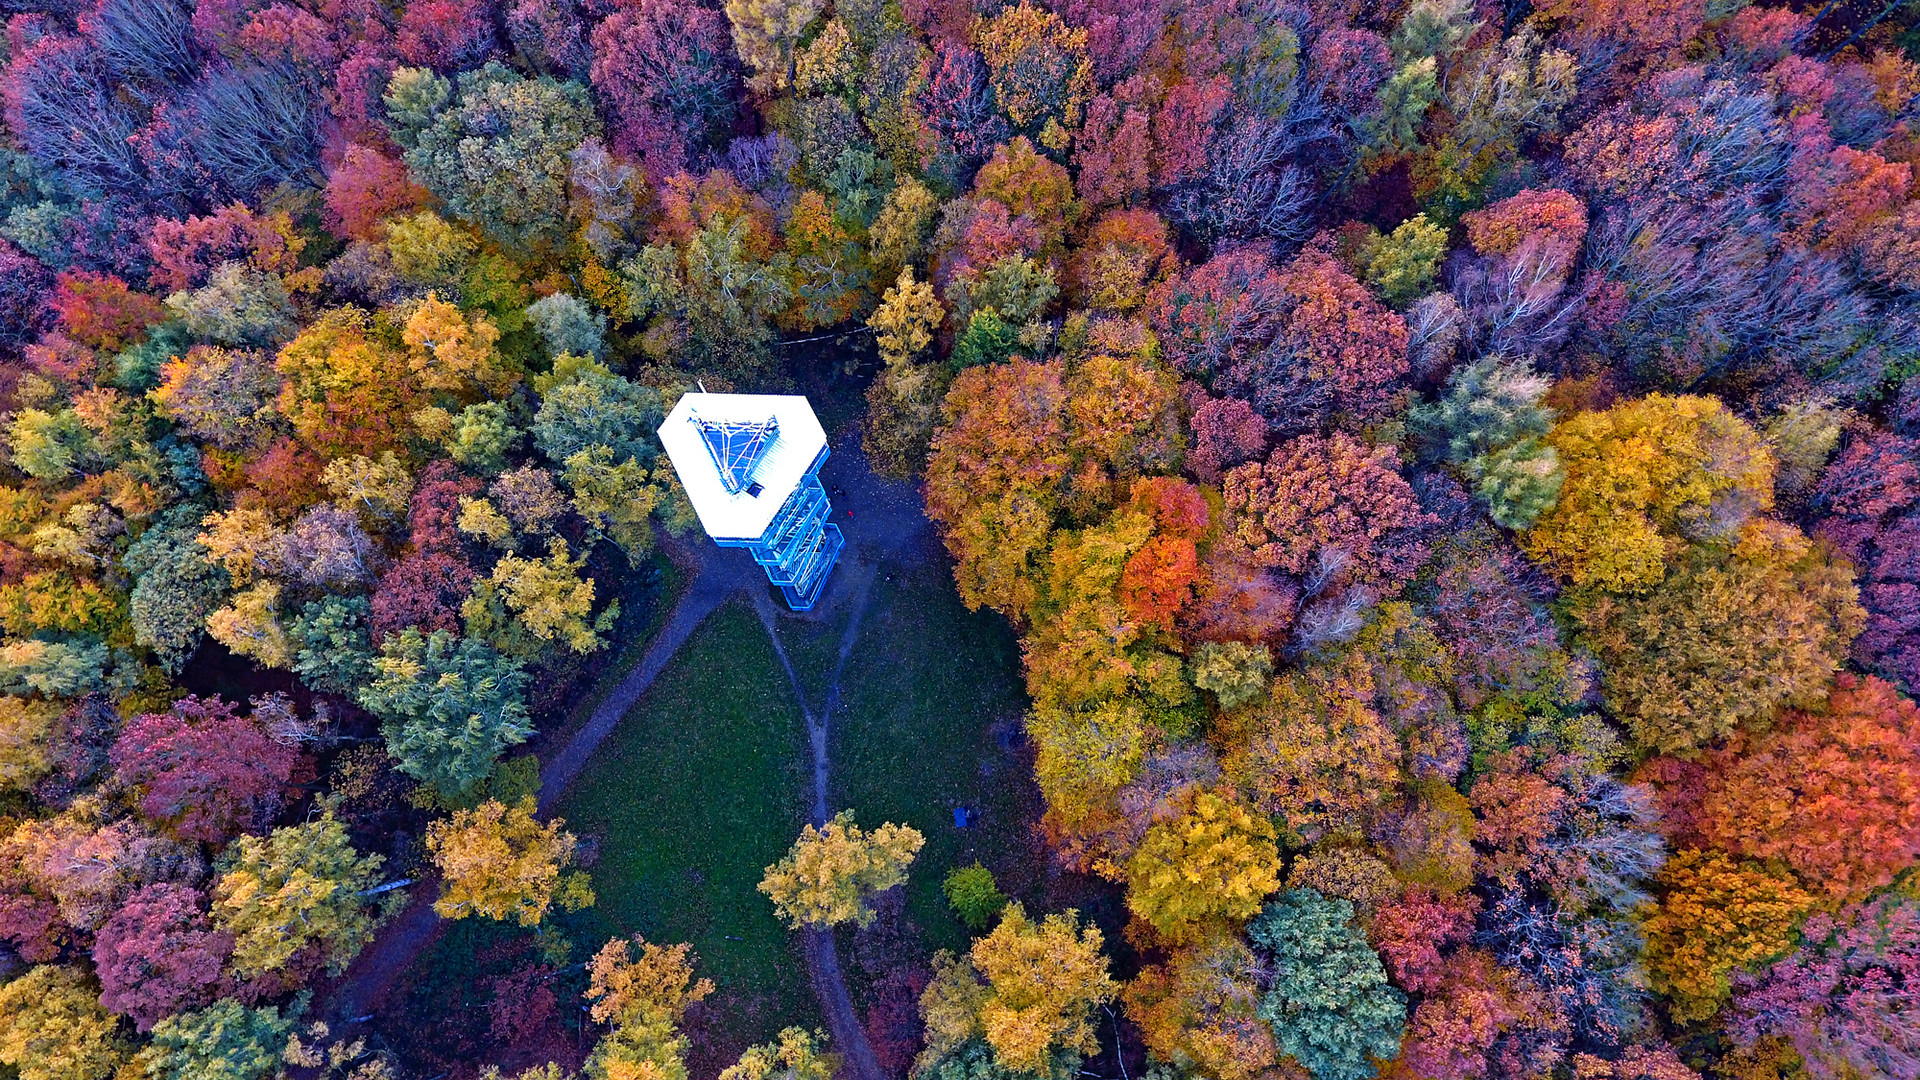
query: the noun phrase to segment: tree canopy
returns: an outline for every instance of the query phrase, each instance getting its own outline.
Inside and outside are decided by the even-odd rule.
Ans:
[[[1281,1049],[1304,1065],[1316,1078],[1366,1078],[1376,1074],[1376,1061],[1390,1060],[1398,1054],[1406,1017],[1406,997],[1388,983],[1384,968],[1359,931],[1350,925],[1353,905],[1344,899],[1330,899],[1310,888],[1295,888],[1282,893],[1248,928],[1249,941],[1273,965],[1273,983],[1260,1004],[1260,1016],[1272,1024]]]
[[[874,916],[867,902],[873,894],[897,886],[906,881],[906,869],[924,844],[924,836],[911,827],[887,823],[869,833],[855,825],[852,811],[843,811],[821,828],[806,824],[788,854],[768,868],[758,888],[772,900],[780,917],[796,929],[805,926],[827,927],[850,921],[865,926]]]
[[[0,1072],[28,1077],[400,1077],[799,1080],[849,1068],[927,1080],[1070,1080],[1112,1056],[1134,1080],[1515,1080],[1864,1080],[1920,1073],[1908,1004],[1920,831],[1912,728],[1920,662],[1920,6],[1913,3],[1041,0],[24,0],[7,8],[0,123]],[[827,787],[891,823],[817,820],[784,855],[744,829],[683,844],[734,774],[628,768],[616,796],[661,824],[658,837],[541,815],[539,780],[579,776],[579,748],[648,731],[647,706],[598,739],[629,674],[669,701],[686,631],[726,584],[658,430],[687,392],[806,395],[832,442],[824,482],[847,549],[821,606],[771,629],[803,677],[847,622]],[[363,985],[330,982],[381,935],[385,914],[434,902],[459,923],[350,1031],[318,1022]],[[778,922],[803,932],[812,985],[850,984],[831,1046],[793,1009]],[[690,949],[619,937],[589,963],[579,935],[606,919],[702,944],[715,982],[697,979]],[[902,802],[873,769],[940,770]],[[376,952],[383,964],[419,942],[409,919]],[[960,622],[929,591],[950,567]],[[987,730],[953,690],[994,705]]]

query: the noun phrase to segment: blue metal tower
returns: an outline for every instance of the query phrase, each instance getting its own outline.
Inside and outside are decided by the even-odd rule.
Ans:
[[[831,505],[817,474],[829,455],[824,433],[804,396],[689,393],[681,398],[660,429],[660,437],[706,532],[719,546],[746,548],[795,611],[807,611],[816,603],[845,542],[839,527],[830,521]]]

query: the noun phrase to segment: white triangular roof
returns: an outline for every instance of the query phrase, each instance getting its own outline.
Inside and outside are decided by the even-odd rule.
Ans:
[[[762,534],[826,445],[825,433],[804,396],[689,392],[681,397],[659,429],[659,437],[706,532],[715,539],[750,540]],[[729,492],[695,420],[696,416],[710,421],[752,423],[775,420],[779,430],[751,474],[761,489],[757,495]]]

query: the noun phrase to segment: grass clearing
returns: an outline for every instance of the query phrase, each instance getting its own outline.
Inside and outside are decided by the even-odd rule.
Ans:
[[[818,1009],[796,941],[756,888],[766,866],[781,857],[801,825],[811,766],[801,714],[765,633],[748,606],[736,601],[720,608],[701,625],[639,703],[610,734],[555,811],[569,830],[598,849],[591,873],[598,901],[592,909],[549,916],[549,927],[573,942],[572,964],[587,960],[609,938],[637,934],[658,943],[690,942],[698,955],[697,974],[718,984],[692,1027],[694,1075],[713,1075],[749,1044],[769,1039],[787,1024],[818,1025]],[[584,1054],[598,1033],[578,1015],[586,975],[573,965],[552,982],[558,1009],[539,1046],[500,1043],[489,1032],[494,980],[539,961],[539,935],[516,926],[471,919],[455,923],[408,972],[392,1029],[407,1032],[409,1059],[422,1065],[490,1060],[517,1067],[544,1061],[543,1053]]]
[[[575,966],[612,937],[638,933],[658,943],[690,942],[699,955],[698,973],[719,985],[691,1027],[693,1075],[715,1074],[749,1044],[769,1040],[784,1026],[822,1024],[797,941],[756,888],[765,867],[783,855],[804,821],[813,783],[803,712],[763,628],[748,603],[736,599],[709,617],[604,743],[556,809],[570,831],[595,845],[595,908],[551,917],[549,926],[572,941]],[[832,807],[851,807],[868,828],[888,820],[913,825],[928,838],[905,891],[905,932],[843,945],[843,964],[863,1008],[878,977],[891,969],[921,968],[934,948],[965,948],[969,935],[948,908],[941,886],[948,870],[979,860],[993,870],[1008,894],[1047,906],[1031,827],[1039,807],[1025,754],[1000,742],[1026,708],[1016,642],[1004,619],[963,609],[942,562],[911,567],[883,566],[842,677],[840,706],[832,718]],[[578,1015],[585,974],[573,965],[551,983],[559,1007],[540,1048],[499,1044],[490,1031],[495,981],[538,961],[539,938],[531,931],[470,920],[454,925],[409,973],[396,1021],[421,1042],[420,1063],[484,1060],[522,1068],[543,1052],[583,1054],[596,1034]],[[840,609],[821,621],[781,618],[779,634],[813,708],[824,702],[850,611]],[[970,829],[954,826],[955,806],[978,812]]]
[[[937,563],[906,569],[884,566],[843,678],[841,706],[832,720],[832,804],[852,808],[867,827],[889,821],[912,825],[927,837],[907,883],[907,916],[922,929],[927,948],[964,948],[968,935],[947,906],[941,883],[949,869],[981,860],[1015,896],[1023,863],[1030,863],[1030,829],[1038,811],[1037,796],[1021,756],[1002,748],[995,736],[998,723],[1019,721],[1026,707],[1017,643],[1004,619],[987,611],[968,612],[960,602],[944,564]],[[953,809],[972,808],[979,817],[969,829],[955,827]]]
[[[620,683],[620,679],[604,677],[606,673],[624,673],[637,665],[673,612],[688,582],[685,572],[657,549],[647,563],[628,574],[626,588],[616,598],[621,605],[621,615],[609,637],[610,647],[589,659],[590,669],[584,677],[589,683],[563,716],[544,727],[531,745],[519,751],[531,750],[545,759],[565,746]]]
[[[802,823],[809,763],[802,716],[765,634],[750,610],[735,602],[712,614],[595,756],[556,811],[576,834],[599,843],[593,874],[597,906],[565,919],[568,934],[590,949],[612,936],[638,933],[655,942],[691,942],[700,957],[699,972],[720,984],[709,1009],[720,1022],[710,1026],[733,1049],[771,1037],[786,1023],[817,1023],[817,1010],[792,936],[757,889],[765,867],[781,856]]]

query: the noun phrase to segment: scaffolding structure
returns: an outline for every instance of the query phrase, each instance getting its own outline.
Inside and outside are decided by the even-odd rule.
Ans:
[[[752,475],[778,434],[777,418],[751,422],[705,419],[695,412],[691,416],[716,467],[722,484],[730,494],[738,494],[749,489],[754,483]]]

